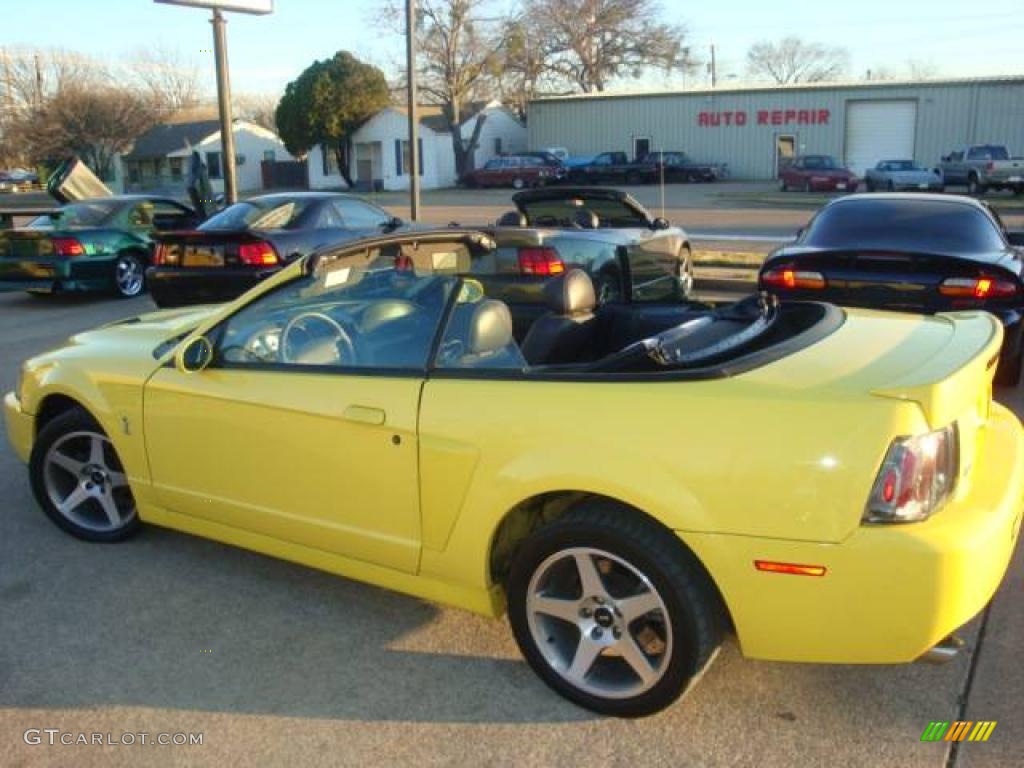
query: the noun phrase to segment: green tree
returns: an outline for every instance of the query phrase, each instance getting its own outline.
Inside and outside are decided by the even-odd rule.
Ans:
[[[358,59],[347,51],[339,51],[332,58],[314,62],[295,80],[288,84],[275,112],[276,123],[281,137],[290,154],[302,156],[318,144],[326,151],[334,151],[339,170],[347,185],[352,186],[350,167],[352,152],[352,135],[363,123],[390,103],[388,84],[381,70]]]

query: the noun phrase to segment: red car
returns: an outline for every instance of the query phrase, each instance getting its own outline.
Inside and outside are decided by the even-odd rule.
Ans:
[[[860,182],[855,175],[833,157],[825,155],[797,156],[792,163],[780,171],[781,191],[796,190],[807,192],[814,191],[828,191],[855,192]]]
[[[559,181],[564,173],[563,169],[547,164],[542,158],[532,155],[505,155],[490,159],[483,167],[467,173],[462,179],[464,186],[471,187],[509,186],[517,189],[542,186]]]

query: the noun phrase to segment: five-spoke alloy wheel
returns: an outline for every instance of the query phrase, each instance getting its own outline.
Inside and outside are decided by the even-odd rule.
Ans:
[[[113,541],[123,539],[135,531],[139,524],[135,503],[124,469],[110,440],[88,414],[75,408],[62,414],[43,427],[34,446],[30,462],[30,473],[35,496],[47,515],[61,528],[80,538],[93,541]]]
[[[603,500],[592,500],[578,504],[556,520],[536,530],[516,551],[507,580],[509,619],[518,644],[530,666],[554,690],[575,703],[603,714],[632,717],[654,713],[674,702],[703,671],[715,656],[726,622],[722,601],[702,566],[672,533],[638,512]]]

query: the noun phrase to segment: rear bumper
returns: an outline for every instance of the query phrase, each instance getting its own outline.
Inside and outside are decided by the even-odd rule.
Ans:
[[[979,613],[992,597],[1004,576],[1020,533],[1024,491],[1024,433],[1014,414],[995,403],[978,450],[970,485],[926,522],[905,525],[861,526],[841,544],[824,544],[708,534],[680,533],[705,564],[719,587],[732,616],[744,655],[776,660],[837,663],[897,663],[913,661]],[[825,576],[813,577],[759,572],[752,565],[756,559],[826,566]]]
[[[18,457],[24,462],[28,462],[34,436],[34,417],[23,410],[20,402],[13,391],[4,396],[4,419],[8,440]]]
[[[280,269],[263,270],[214,268],[208,269],[157,267],[151,267],[145,272],[150,293],[157,306],[165,307],[222,302],[232,300],[275,273]]]
[[[45,293],[70,292],[105,290],[113,287],[113,260],[88,259],[77,263],[68,259],[16,259],[0,259],[0,291],[22,290]]]

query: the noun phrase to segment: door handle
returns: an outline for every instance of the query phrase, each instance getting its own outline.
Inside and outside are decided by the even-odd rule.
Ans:
[[[384,410],[377,408],[358,405],[350,405],[343,411],[343,418],[350,421],[374,425],[384,425],[386,418],[386,414]]]

